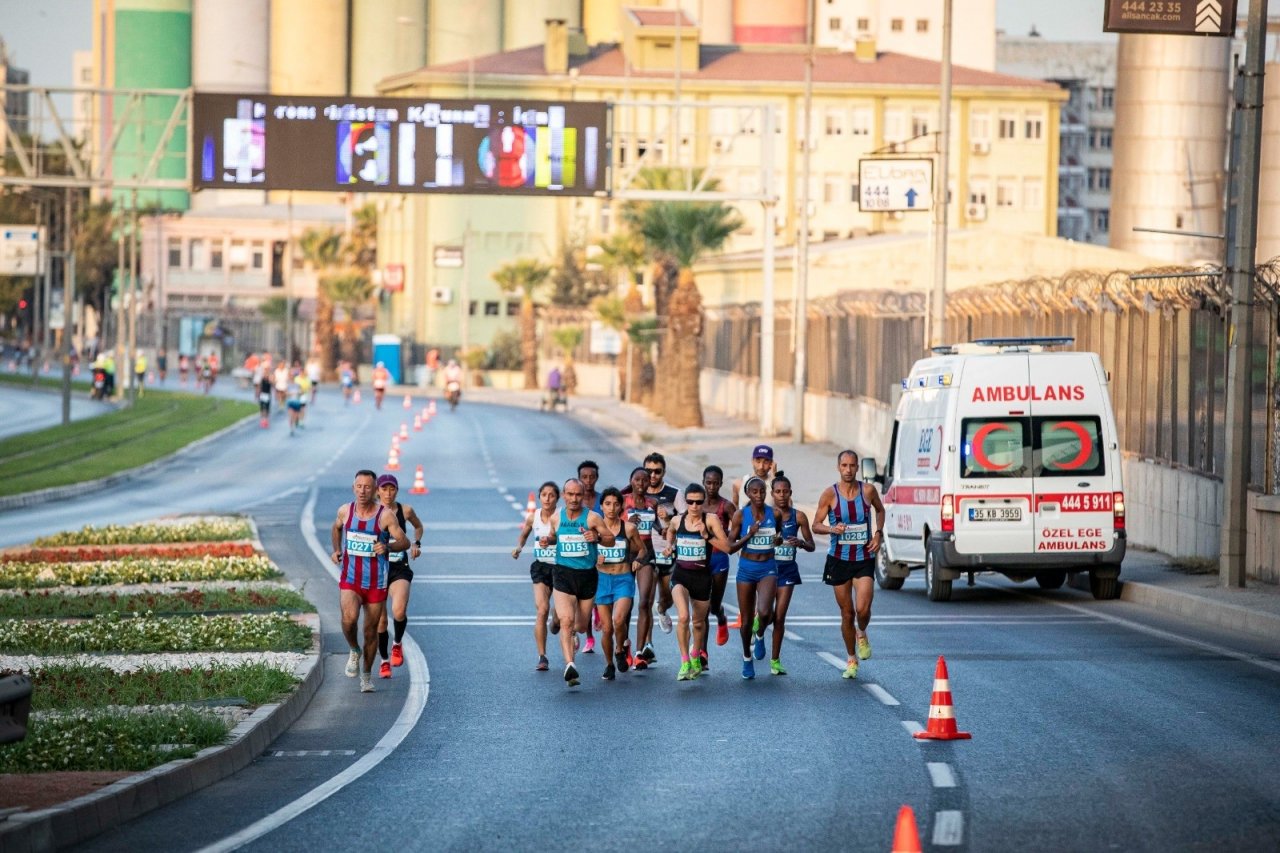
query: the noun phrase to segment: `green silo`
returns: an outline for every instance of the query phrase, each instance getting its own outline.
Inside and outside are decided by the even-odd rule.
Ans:
[[[114,86],[123,89],[185,89],[192,85],[192,0],[114,0]],[[173,107],[173,98],[149,98],[145,112],[145,124],[140,128],[134,123],[121,139],[113,164],[113,172],[117,179],[141,172],[162,134]],[[167,178],[183,178],[189,173],[185,157],[186,127],[181,124],[167,143],[157,176]],[[187,191],[139,191],[138,206],[159,204],[168,209],[185,211],[190,205]],[[124,99],[118,98],[115,107],[117,115],[125,106]],[[124,201],[117,193],[117,202]]]

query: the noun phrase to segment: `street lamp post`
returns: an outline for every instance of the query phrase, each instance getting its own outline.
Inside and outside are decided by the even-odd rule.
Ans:
[[[944,345],[946,332],[946,282],[949,193],[950,130],[952,87],[952,12],[953,0],[943,0],[943,39],[941,65],[939,156],[937,183],[934,195],[934,262],[933,287],[929,303],[929,327],[926,331],[928,347]]]
[[[806,55],[804,71],[803,139],[801,193],[800,232],[793,271],[795,287],[793,315],[794,367],[794,381],[793,440],[797,443],[804,443],[805,395],[807,383],[807,301],[809,266],[811,153],[812,143],[812,102],[815,26],[814,0],[806,0]]]

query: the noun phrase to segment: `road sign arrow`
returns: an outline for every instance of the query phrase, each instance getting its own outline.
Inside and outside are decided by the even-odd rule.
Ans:
[[[910,208],[914,208],[916,199],[919,194],[915,189],[909,189],[906,193],[907,205]]]
[[[1220,0],[1199,0],[1196,13],[1196,32],[1219,32],[1221,28],[1221,21],[1222,11]]]

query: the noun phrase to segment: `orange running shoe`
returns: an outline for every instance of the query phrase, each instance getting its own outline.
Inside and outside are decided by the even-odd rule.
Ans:
[[[379,676],[384,679],[388,679],[391,678],[391,664],[385,660],[381,662],[379,670]]]
[[[720,622],[718,626],[716,639],[717,645],[723,646],[728,642],[729,636],[729,630],[727,622]]]
[[[402,665],[404,661],[402,646],[399,642],[392,645],[390,659],[391,665],[398,667]]]

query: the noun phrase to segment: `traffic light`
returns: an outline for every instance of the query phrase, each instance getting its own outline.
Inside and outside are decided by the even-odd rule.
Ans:
[[[28,302],[25,298],[19,299],[18,306],[19,310],[24,311],[28,308]]]

